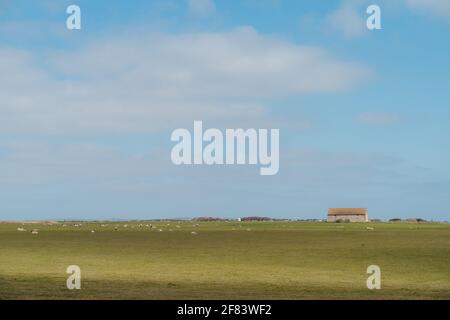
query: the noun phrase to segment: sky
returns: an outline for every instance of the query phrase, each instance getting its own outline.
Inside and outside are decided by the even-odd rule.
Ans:
[[[253,215],[287,218],[325,218],[328,207],[367,207],[371,218],[422,218],[432,220],[450,220],[450,0],[334,0],[330,1],[264,0],[142,0],[130,1],[0,0],[0,219],[143,219],[209,216],[234,218]],[[280,170],[276,176],[260,176],[258,165],[176,166],[171,161],[171,132],[178,128],[193,129],[193,120],[202,120],[205,128],[275,128],[280,130]],[[68,30],[66,9],[71,3],[81,7],[81,30]],[[368,30],[366,9],[372,3],[381,8],[381,30]]]

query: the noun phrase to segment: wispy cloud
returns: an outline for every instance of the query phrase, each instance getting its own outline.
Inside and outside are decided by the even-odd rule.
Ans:
[[[99,40],[75,52],[59,51],[48,52],[48,61],[37,66],[34,54],[25,51],[0,49],[1,90],[0,127],[1,132],[51,132],[56,133],[117,132],[152,132],[170,129],[195,119],[228,121],[232,120],[236,125],[250,119],[257,122],[267,121],[267,107],[263,101],[308,93],[341,91],[354,88],[371,77],[370,69],[358,63],[339,61],[320,48],[303,46],[258,34],[253,28],[243,28],[231,32],[183,34],[179,35],[160,34],[145,38],[114,38]]]
[[[439,17],[443,17],[450,20],[450,0],[405,0],[407,6],[416,12],[426,14],[431,14]]]
[[[432,184],[442,181],[414,166],[413,174],[407,173],[411,164],[404,159],[375,153],[353,152],[327,152],[300,148],[282,150],[283,167],[279,175],[272,177],[269,182],[256,174],[254,168],[246,166],[226,167],[174,167],[167,159],[168,150],[156,150],[132,154],[115,149],[87,143],[66,145],[60,145],[37,141],[0,143],[0,148],[7,153],[0,156],[0,195],[3,211],[8,213],[31,212],[40,217],[66,217],[74,214],[79,218],[113,217],[130,218],[154,218],[202,215],[239,216],[248,212],[258,212],[276,216],[308,217],[325,215],[327,207],[335,205],[341,206],[373,204],[372,209],[383,208],[382,200],[393,201],[398,214],[411,214],[402,203],[413,201],[416,207],[423,208],[429,200],[426,196],[411,199],[410,194],[420,194]],[[441,196],[448,188],[448,181],[432,189]],[[442,201],[448,204],[448,197],[442,196]]]
[[[215,13],[216,9],[215,5],[214,0],[188,0],[188,5],[189,13],[193,16],[203,18],[203,17],[207,17]]]
[[[326,21],[327,27],[331,30],[336,32],[340,34],[346,38],[353,38],[363,36],[367,32],[365,16],[365,10],[361,9],[361,5],[352,1],[344,1],[340,7],[326,17]]]
[[[361,114],[356,118],[357,122],[368,125],[378,126],[382,126],[391,125],[399,122],[400,120],[399,116],[397,114],[391,113],[374,113],[366,112],[368,113],[363,113]]]

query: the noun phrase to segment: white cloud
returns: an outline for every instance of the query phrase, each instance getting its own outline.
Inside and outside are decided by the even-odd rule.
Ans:
[[[215,11],[216,10],[214,1],[212,0],[188,0],[188,6],[189,12],[192,16],[199,17],[206,17],[212,15]]]
[[[360,9],[360,6],[355,5],[354,2],[344,1],[343,5],[340,7],[326,18],[327,24],[330,29],[335,31],[341,34],[347,38],[351,38],[358,37],[363,35],[367,32],[365,16],[365,10]]]
[[[450,18],[450,0],[405,0],[408,7],[409,7],[415,11],[421,13],[430,13],[437,16],[448,18]]]
[[[264,100],[308,93],[341,91],[351,89],[369,78],[371,74],[367,67],[354,63],[338,61],[320,48],[303,46],[258,34],[250,27],[231,32],[170,35],[154,35],[147,38],[117,38],[100,40],[75,52],[48,52],[48,61],[39,61],[39,67],[35,55],[23,51],[0,49],[0,101],[0,132],[86,133],[99,132],[150,132],[171,129],[198,119],[232,123],[234,127],[251,120],[253,124],[270,121]]]

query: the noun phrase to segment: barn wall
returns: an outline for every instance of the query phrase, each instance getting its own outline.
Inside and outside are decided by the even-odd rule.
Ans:
[[[362,215],[332,215],[328,216],[328,222],[335,222],[335,221],[340,219],[344,220],[348,220],[351,222],[367,222],[366,216]]]

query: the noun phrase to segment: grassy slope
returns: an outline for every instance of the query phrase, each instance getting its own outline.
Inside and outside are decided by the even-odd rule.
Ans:
[[[243,223],[236,222],[202,223],[196,228],[192,222],[151,222],[157,229],[138,228],[138,222],[107,223],[106,228],[94,223],[83,223],[82,227],[55,225],[26,225],[27,230],[39,228],[39,235],[17,231],[18,223],[0,223],[0,299],[33,298],[92,299],[174,299],[178,298],[221,299],[247,299],[260,298],[293,299],[314,298],[387,299],[391,298],[408,299],[450,299],[450,224],[342,224],[283,222]],[[82,290],[69,291],[65,286],[67,265],[78,264],[82,271]],[[380,265],[382,272],[382,290],[374,291],[366,289],[366,267],[372,264]],[[367,230],[365,226],[372,226],[375,230]]]

